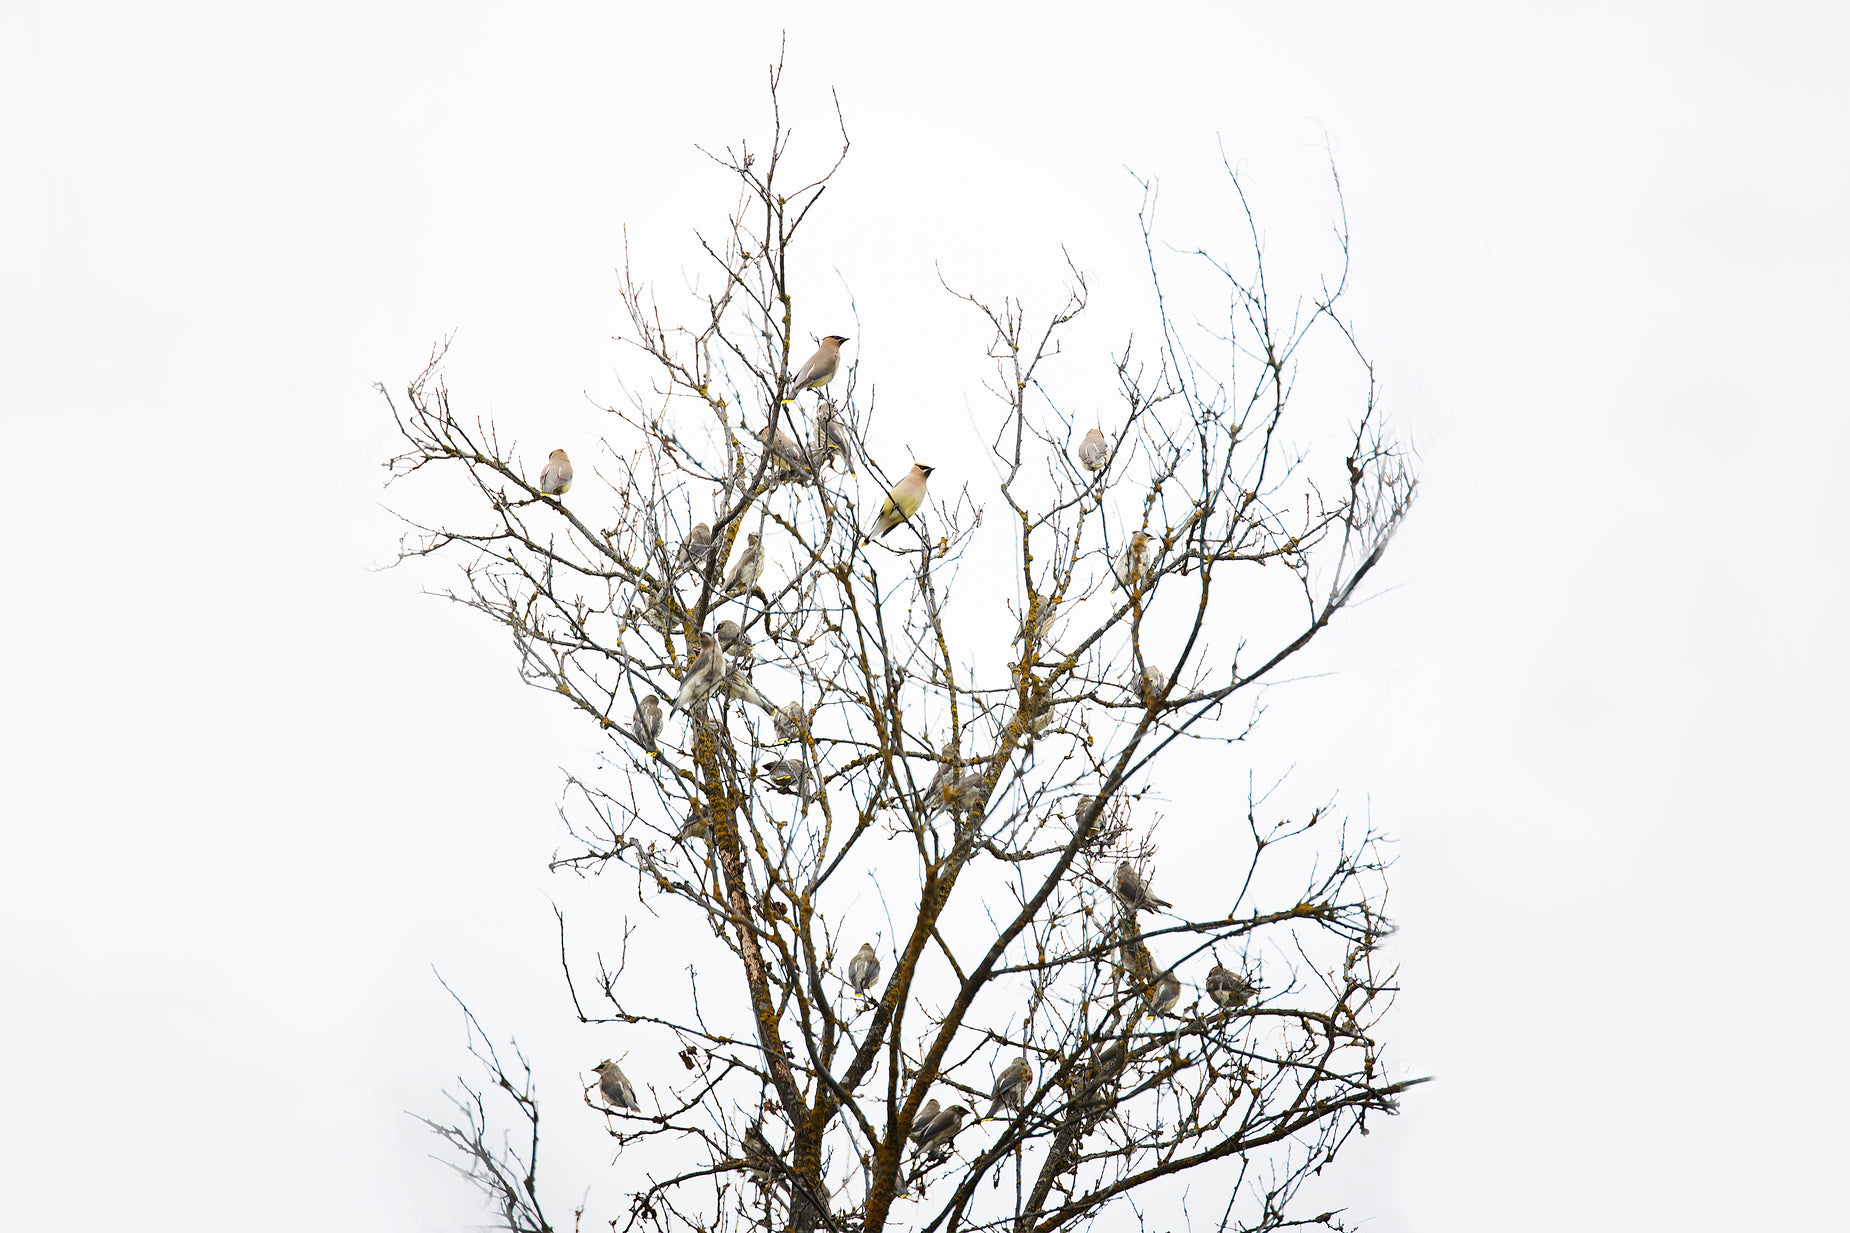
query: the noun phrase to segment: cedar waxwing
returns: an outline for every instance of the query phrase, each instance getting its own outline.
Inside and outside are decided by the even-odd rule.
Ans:
[[[920,1139],[917,1154],[922,1156],[937,1152],[948,1152],[970,1109],[960,1105],[955,1105],[937,1114]]]
[[[988,784],[987,773],[983,768],[978,767],[965,773],[955,781],[954,785],[941,788],[939,793],[950,808],[967,811],[979,808],[986,798]]]
[[[1020,1109],[1036,1075],[1024,1054],[1018,1058],[997,1077],[992,1092],[992,1105],[986,1116],[994,1117],[1003,1106]]]
[[[815,389],[827,384],[835,374],[839,366],[841,345],[850,339],[844,336],[830,335],[823,338],[817,350],[792,378],[788,393],[782,401],[793,402],[797,394],[807,389]]]
[[[1096,427],[1087,432],[1076,449],[1076,454],[1079,462],[1086,470],[1096,472],[1105,467],[1110,457],[1110,448],[1100,428]]]
[[[1241,976],[1236,975],[1217,963],[1209,972],[1206,982],[1206,992],[1218,1006],[1238,1008],[1242,1007],[1254,997],[1256,990],[1252,983]]]
[[[773,720],[776,739],[780,742],[789,742],[800,738],[806,726],[806,718],[800,707],[793,703],[777,708],[773,714]]]
[[[649,694],[640,701],[633,720],[632,731],[637,740],[650,750],[655,750],[657,739],[662,732],[665,720],[656,695]]]
[[[777,707],[755,689],[747,673],[736,665],[725,673],[721,684],[728,696],[756,706],[768,714],[774,715]]]
[[[1148,980],[1154,976],[1155,972],[1153,956],[1140,935],[1133,934],[1123,938],[1120,943],[1120,957],[1121,963],[1126,972],[1137,979],[1129,983],[1137,984]]]
[[[747,545],[733,564],[722,585],[722,589],[727,595],[736,596],[751,590],[757,583],[763,572],[763,566],[760,537],[757,533],[748,533],[746,537]]]
[[[574,472],[565,449],[556,449],[551,452],[548,462],[543,468],[540,477],[538,487],[543,494],[561,496],[570,491]]]
[[[804,478],[810,477],[812,473],[809,463],[794,440],[787,434],[768,425],[756,435],[761,443],[767,443],[767,449],[771,457],[770,469],[773,479],[782,474],[789,474]]]
[[[614,1107],[640,1112],[640,1106],[633,1087],[618,1065],[607,1058],[593,1069],[599,1076],[599,1089],[608,1104]]]
[[[923,1139],[940,1112],[940,1102],[934,1097],[921,1108],[915,1118],[909,1137],[914,1144],[922,1143]]]
[[[1164,692],[1169,683],[1166,675],[1159,670],[1151,668],[1146,668],[1133,678],[1133,686],[1140,700],[1146,708],[1154,709],[1161,705]]]
[[[695,804],[675,837],[676,842],[683,842],[696,838],[704,839],[710,843],[715,840],[715,833],[710,813],[705,805]]]
[[[725,653],[738,656],[746,656],[752,652],[752,642],[743,634],[738,621],[729,619],[720,623],[715,630],[715,634],[721,648]]]
[[[1173,970],[1168,968],[1145,990],[1144,995],[1153,1012],[1160,1014],[1169,1012],[1179,999],[1182,987]]]
[[[807,798],[807,767],[800,760],[775,760],[760,767],[764,777],[773,789],[783,794]]]
[[[1152,560],[1149,536],[1140,530],[1134,534],[1122,553],[1114,564],[1114,575],[1121,586],[1130,589],[1142,584],[1151,568]]]
[[[674,567],[677,572],[688,567],[697,561],[706,559],[712,550],[712,533],[709,524],[703,522],[696,524],[679,546],[675,560]]]
[[[1128,1047],[1123,1039],[1117,1039],[1100,1050],[1097,1056],[1096,1066],[1101,1075],[1107,1077],[1113,1076],[1122,1071],[1129,1059]]]
[[[764,1135],[760,1122],[753,1122],[743,1139],[743,1157],[753,1181],[761,1187],[768,1186],[775,1174],[779,1157],[775,1149]]]
[[[848,978],[851,986],[857,994],[865,996],[868,988],[878,977],[881,967],[880,961],[871,943],[863,943],[848,965]]]
[[[1158,909],[1172,907],[1171,903],[1153,895],[1144,879],[1136,871],[1128,860],[1123,860],[1116,869],[1115,888],[1117,896],[1133,909]]]
[[[699,635],[700,650],[683,676],[680,689],[670,708],[671,713],[677,710],[685,711],[691,706],[703,701],[718,689],[725,674],[725,662],[713,633],[702,631]]]
[[[936,468],[916,463],[909,473],[891,489],[872,528],[867,532],[866,541],[883,536],[916,513],[924,501],[927,479]]]
[[[853,444],[849,431],[834,405],[825,399],[821,403],[815,420],[813,435],[812,457],[820,459],[823,466],[835,461],[850,474],[854,474]]]

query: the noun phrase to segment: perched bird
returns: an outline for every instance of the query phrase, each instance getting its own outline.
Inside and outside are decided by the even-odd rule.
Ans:
[[[1145,580],[1152,564],[1150,537],[1142,531],[1135,532],[1114,565],[1114,574],[1120,585],[1128,589],[1133,589]]]
[[[822,339],[820,346],[791,379],[788,393],[781,401],[792,402],[799,393],[808,389],[815,389],[827,384],[837,372],[840,361],[840,346],[850,339],[844,336],[830,335]]]
[[[1133,686],[1140,700],[1146,708],[1154,709],[1162,704],[1164,692],[1168,687],[1169,683],[1166,675],[1159,670],[1146,667],[1133,678]]]
[[[1151,979],[1155,973],[1153,955],[1138,933],[1123,937],[1120,943],[1120,956],[1122,967],[1140,983]]]
[[[564,449],[554,449],[550,454],[547,462],[541,472],[538,487],[543,494],[557,496],[561,496],[570,491],[573,478],[572,466]]]
[[[952,784],[939,789],[946,805],[955,810],[970,810],[981,806],[987,794],[988,782],[986,770],[979,767],[965,773]]]
[[[1257,991],[1254,985],[1242,976],[1236,975],[1217,963],[1209,972],[1205,985],[1208,995],[1218,1006],[1239,1008],[1251,1001]]]
[[[919,509],[925,497],[927,479],[936,468],[916,463],[909,473],[891,489],[872,528],[867,532],[866,541],[883,536],[902,522],[912,517]]]
[[[1123,1070],[1129,1059],[1128,1047],[1124,1039],[1117,1039],[1099,1051],[1096,1061],[1097,1070],[1104,1077],[1114,1076]]]
[[[918,1142],[918,1154],[922,1156],[938,1152],[947,1152],[970,1110],[962,1105],[955,1105],[938,1114],[926,1128]]]
[[[728,595],[735,596],[743,594],[755,586],[763,573],[763,566],[760,537],[757,533],[748,533],[746,547],[734,562],[722,585],[722,590]]]
[[[820,405],[813,428],[812,458],[820,459],[824,467],[832,462],[844,468],[850,475],[854,474],[853,444],[848,428],[833,404],[825,399]]]
[[[1096,472],[1105,467],[1110,458],[1110,448],[1100,428],[1096,427],[1087,432],[1076,449],[1077,459],[1086,470]]]
[[[773,713],[773,721],[776,738],[780,743],[800,739],[806,726],[806,718],[801,708],[793,702],[777,708]]]
[[[634,716],[632,731],[637,740],[650,750],[656,749],[656,742],[663,729],[665,720],[656,695],[650,694],[641,699]]]
[[[703,839],[711,843],[716,838],[710,811],[703,805],[694,805],[675,838],[676,842],[683,842],[696,838]]]
[[[922,1143],[923,1139],[940,1112],[940,1102],[934,1097],[921,1108],[915,1118],[909,1137],[914,1144]]]
[[[777,709],[776,705],[764,697],[753,685],[748,674],[738,666],[734,666],[725,673],[722,683],[724,690],[729,697],[755,705],[768,714],[774,715]]]
[[[742,656],[749,655],[752,651],[752,642],[743,634],[738,621],[729,619],[720,623],[715,630],[716,637],[722,650],[728,654]]]
[[[1145,991],[1144,995],[1152,1010],[1159,1014],[1166,1013],[1171,1010],[1179,999],[1182,987],[1173,969],[1167,969]]]
[[[719,688],[725,673],[725,660],[712,633],[703,631],[699,634],[700,649],[681,680],[681,687],[669,711],[686,710],[693,705],[703,701]]]
[[[774,474],[784,474],[807,478],[812,475],[812,469],[797,443],[787,434],[768,425],[756,435],[761,443],[765,443],[771,458],[771,467]]]
[[[849,983],[856,993],[865,996],[867,990],[878,977],[881,967],[880,961],[871,944],[864,942],[848,964],[848,975]]]
[[[677,572],[692,565],[697,561],[707,558],[712,551],[712,533],[710,525],[703,522],[695,525],[679,546],[673,566]]]
[[[953,741],[945,744],[940,751],[937,769],[920,796],[920,808],[925,817],[929,818],[947,807],[954,792],[959,774],[959,754],[957,742]]]
[[[1155,897],[1144,880],[1128,860],[1123,860],[1116,869],[1114,889],[1118,897],[1131,907],[1141,909],[1159,909],[1171,907],[1171,902]]]
[[[767,762],[761,769],[767,782],[777,791],[783,794],[807,798],[807,768],[800,760],[785,760]]]
[[[614,1107],[634,1111],[641,1111],[633,1086],[616,1063],[606,1058],[593,1069],[599,1076],[599,1089],[607,1103]]]
[[[992,1092],[992,1105],[986,1116],[994,1117],[1003,1106],[1019,1109],[1034,1081],[1036,1075],[1024,1054],[1019,1057],[997,1077]]]

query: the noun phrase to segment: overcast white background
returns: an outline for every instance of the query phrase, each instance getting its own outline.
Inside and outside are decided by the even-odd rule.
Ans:
[[[1845,342],[1850,175],[1845,10],[1829,5],[1261,6],[986,5],[777,15],[776,6],[106,5],[24,3],[0,15],[0,481],[5,545],[0,960],[8,1223],[18,1228],[463,1229],[482,1219],[474,1196],[425,1157],[434,1144],[412,1120],[464,1064],[459,1020],[430,974],[433,963],[547,1070],[555,1210],[610,1180],[603,1132],[571,1087],[612,1041],[573,1024],[550,952],[560,766],[583,765],[594,737],[550,698],[517,685],[506,638],[381,565],[398,534],[379,486],[394,440],[372,382],[400,387],[453,329],[452,390],[531,446],[591,458],[601,425],[585,398],[614,399],[622,227],[639,271],[674,287],[695,226],[716,227],[734,191],[694,150],[764,133],[764,66],[789,28],[787,91],[803,156],[828,150],[827,89],[838,89],[855,149],[829,197],[800,329],[826,333],[854,293],[861,378],[880,387],[887,452],[974,449],[985,338],[935,278],[1053,308],[1064,285],[1061,245],[1092,275],[1102,338],[1137,326],[1136,173],[1159,178],[1173,238],[1236,250],[1216,143],[1240,169],[1282,254],[1330,221],[1325,142],[1342,170],[1356,254],[1353,312],[1425,486],[1371,593],[1317,649],[1317,679],[1269,693],[1267,727],[1250,752],[1398,836],[1399,1062],[1437,1077],[1318,1184],[1374,1230],[1801,1227],[1842,1220],[1843,801]]]

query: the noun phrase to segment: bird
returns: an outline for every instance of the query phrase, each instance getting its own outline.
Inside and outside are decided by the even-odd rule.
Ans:
[[[775,715],[777,707],[760,693],[753,685],[747,672],[735,665],[725,673],[721,685],[729,697],[755,705],[768,714]]]
[[[691,810],[675,837],[676,842],[683,842],[696,838],[704,839],[710,843],[716,838],[710,812],[704,805],[696,804]]]
[[[743,1156],[753,1181],[761,1187],[769,1185],[775,1171],[779,1157],[775,1149],[763,1133],[761,1122],[753,1122],[743,1139]]]
[[[819,458],[824,466],[835,461],[850,474],[854,475],[853,445],[849,430],[834,405],[825,399],[821,404],[814,423],[812,457]]]
[[[1120,958],[1122,966],[1141,983],[1152,977],[1155,972],[1153,956],[1139,934],[1129,934],[1120,941]]]
[[[748,533],[746,547],[734,562],[722,585],[722,589],[727,595],[736,596],[745,593],[756,585],[763,572],[762,552],[760,546],[760,536],[756,533]]]
[[[955,1105],[938,1114],[926,1128],[918,1142],[917,1153],[922,1156],[941,1151],[948,1151],[965,1118],[971,1111],[962,1105]]]
[[[1095,427],[1087,432],[1075,450],[1079,462],[1086,470],[1096,472],[1105,467],[1110,458],[1111,451],[1100,428]]]
[[[723,651],[731,655],[746,656],[752,652],[752,643],[743,633],[738,621],[729,619],[720,623],[715,630],[716,637]]]
[[[807,767],[799,760],[780,759],[767,763],[761,768],[765,778],[775,791],[788,795],[807,797]]]
[[[940,1102],[935,1098],[928,1101],[920,1110],[916,1116],[909,1137],[914,1144],[920,1144],[940,1112]]]
[[[542,469],[538,485],[540,492],[546,495],[561,496],[570,491],[573,478],[573,469],[566,451],[562,448],[551,451],[548,461]]]
[[[954,782],[941,788],[940,795],[946,805],[954,809],[969,810],[980,806],[985,797],[988,782],[986,770],[979,767],[967,772]]]
[[[871,943],[863,943],[849,963],[847,968],[849,983],[856,993],[865,996],[867,990],[878,977],[881,967],[881,963]]]
[[[699,635],[700,649],[681,680],[681,687],[670,707],[670,711],[685,710],[709,697],[720,685],[725,674],[725,660],[712,633],[703,630]]]
[[[830,381],[839,367],[841,345],[849,340],[847,336],[829,335],[822,339],[817,351],[810,357],[791,379],[788,394],[782,401],[791,403],[800,392],[821,387]]]
[[[1155,709],[1162,704],[1164,692],[1168,687],[1169,683],[1165,674],[1157,669],[1147,667],[1133,677],[1133,686],[1140,700],[1146,708]]]
[[[1003,1106],[1019,1109],[1034,1082],[1035,1074],[1027,1058],[1023,1055],[1018,1057],[997,1077],[992,1092],[992,1105],[986,1116],[994,1117]]]
[[[608,1104],[614,1107],[634,1111],[641,1111],[633,1087],[618,1065],[606,1058],[593,1069],[599,1076],[599,1089]]]
[[[1117,866],[1114,887],[1117,896],[1132,908],[1158,909],[1172,907],[1171,902],[1155,897],[1144,880],[1126,859]]]
[[[712,531],[708,523],[697,523],[678,547],[674,567],[677,572],[690,566],[698,559],[707,557],[712,548]]]
[[[1149,535],[1139,530],[1133,536],[1113,566],[1115,576],[1120,585],[1131,590],[1142,583],[1149,571],[1152,563],[1149,545]]]
[[[1096,1068],[1102,1077],[1114,1076],[1124,1068],[1129,1059],[1129,1052],[1126,1042],[1122,1039],[1117,1039],[1097,1052]]]
[[[789,474],[807,478],[812,474],[811,467],[796,442],[787,434],[768,425],[757,434],[759,441],[766,444],[774,473]]]
[[[1181,985],[1172,968],[1163,972],[1145,991],[1144,995],[1153,1012],[1160,1014],[1170,1011],[1179,999],[1181,992]]]
[[[650,693],[641,700],[636,710],[632,726],[632,731],[637,740],[650,750],[654,750],[665,721],[656,695]]]
[[[1242,976],[1236,975],[1217,963],[1209,972],[1205,985],[1208,995],[1218,1006],[1238,1008],[1242,1007],[1254,997],[1256,990],[1253,984]]]
[[[935,468],[921,464],[915,464],[907,475],[894,485],[885,500],[874,524],[865,537],[867,541],[883,536],[902,522],[912,517],[919,509],[925,497],[927,479]]]
[[[799,739],[806,725],[806,719],[801,709],[795,702],[778,708],[773,713],[774,730],[778,742],[787,742]]]

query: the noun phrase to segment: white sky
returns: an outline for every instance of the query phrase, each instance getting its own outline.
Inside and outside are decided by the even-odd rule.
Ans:
[[[1845,811],[1833,780],[1845,741],[1841,503],[1850,200],[1849,20],[1838,6],[1322,5],[1301,16],[1262,6],[938,6],[929,13],[775,16],[772,6],[550,6],[536,13],[450,5],[25,5],[0,13],[0,412],[5,419],[4,852],[0,873],[8,1221],[22,1228],[463,1229],[480,1219],[474,1196],[424,1157],[436,1145],[414,1122],[467,1059],[432,963],[545,1069],[555,1208],[610,1180],[599,1122],[574,1104],[573,1075],[621,1046],[569,1022],[547,906],[630,892],[551,879],[560,766],[586,767],[595,737],[546,697],[517,685],[506,639],[381,565],[396,541],[377,466],[396,446],[371,382],[402,388],[436,338],[455,329],[451,388],[533,448],[590,457],[600,425],[584,398],[616,399],[616,279],[626,223],[634,264],[667,291],[734,191],[694,150],[764,133],[764,65],[789,26],[786,95],[802,154],[829,151],[828,87],[838,89],[855,147],[826,211],[799,325],[826,333],[856,298],[854,357],[882,395],[882,454],[971,449],[984,414],[982,333],[935,279],[1055,307],[1065,247],[1092,278],[1098,340],[1142,327],[1132,171],[1160,178],[1168,234],[1237,255],[1215,141],[1241,169],[1284,261],[1330,221],[1324,141],[1342,170],[1356,251],[1354,316],[1425,478],[1420,504],[1378,577],[1383,596],[1342,618],[1305,668],[1329,674],[1280,690],[1249,758],[1395,833],[1403,993],[1393,1045],[1407,1071],[1438,1074],[1319,1186],[1375,1230],[1797,1227],[1841,1218],[1843,957]]]

